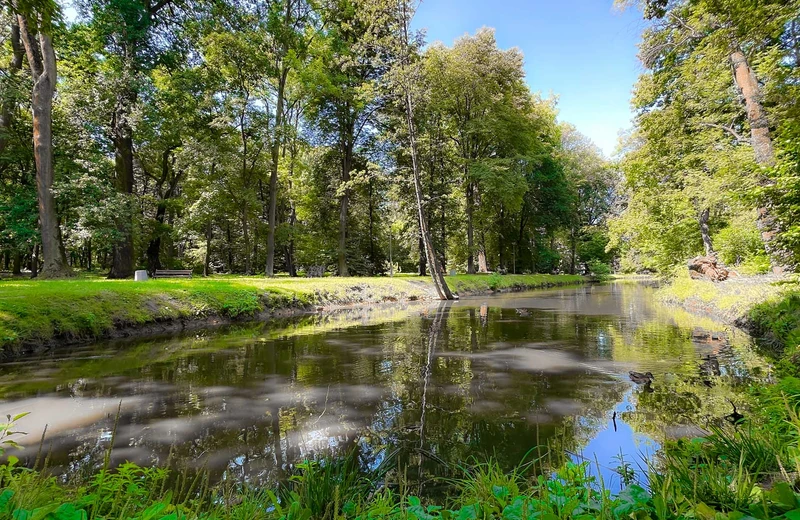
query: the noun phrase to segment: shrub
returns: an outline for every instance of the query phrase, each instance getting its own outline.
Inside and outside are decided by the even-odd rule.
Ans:
[[[761,257],[768,262],[764,254],[764,250],[759,232],[755,225],[755,218],[751,213],[746,213],[733,218],[729,226],[719,231],[713,239],[714,246],[717,251],[719,260],[726,264],[733,265],[742,264],[752,259]],[[754,265],[759,265],[764,260],[757,260]]]

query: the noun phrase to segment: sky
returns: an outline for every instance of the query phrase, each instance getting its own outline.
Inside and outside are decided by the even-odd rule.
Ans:
[[[613,8],[613,0],[422,0],[414,19],[414,28],[426,30],[428,42],[440,41],[450,46],[459,37],[485,26],[495,28],[498,45],[502,48],[517,47],[523,52],[528,83],[532,90],[540,92],[546,97],[552,93],[558,96],[559,120],[571,123],[591,139],[610,157],[617,146],[619,131],[631,127],[630,99],[632,87],[643,69],[636,56],[637,47],[644,24],[639,11],[632,9],[621,12]]]

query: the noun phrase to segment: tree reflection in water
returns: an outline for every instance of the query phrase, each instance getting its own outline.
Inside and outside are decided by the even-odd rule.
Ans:
[[[101,463],[119,400],[122,404],[112,461],[175,465],[208,469],[213,477],[267,484],[285,478],[299,461],[356,449],[364,467],[377,467],[389,453],[397,453],[395,477],[411,480],[421,494],[436,489],[432,481],[471,459],[495,458],[503,468],[512,468],[535,446],[556,445],[550,459],[556,464],[571,452],[610,467],[621,449],[630,462],[665,437],[683,434],[728,415],[738,387],[764,368],[743,334],[657,306],[652,300],[652,289],[634,284],[614,284],[480,298],[445,304],[353,309],[341,312],[155,340],[97,344],[0,367],[1,414],[31,410],[20,427],[30,433],[19,456],[26,465],[34,462],[40,430],[47,424],[51,466],[58,472],[85,472]],[[629,369],[656,374],[651,393],[632,386],[627,377]],[[711,353],[720,361],[720,376],[699,375],[700,358]],[[616,410],[617,432],[610,418]]]

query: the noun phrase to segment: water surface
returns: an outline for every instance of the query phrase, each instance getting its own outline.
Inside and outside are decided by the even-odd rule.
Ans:
[[[81,474],[97,467],[113,440],[112,460],[206,468],[215,476],[267,484],[284,477],[299,460],[356,449],[365,465],[377,465],[391,452],[406,478],[418,483],[453,473],[457,464],[492,457],[511,469],[538,446],[555,445],[573,461],[588,459],[613,488],[619,455],[637,467],[666,438],[696,434],[706,423],[722,421],[738,388],[764,372],[745,334],[655,304],[652,289],[632,282],[611,284],[463,299],[458,303],[359,309],[158,339],[100,343],[0,365],[0,413],[32,412],[19,425],[28,432],[17,455],[25,464],[34,465],[44,427],[48,425],[43,447],[50,467],[63,474]],[[636,386],[628,377],[629,370],[654,373],[656,382],[650,387]],[[703,374],[697,365],[709,354],[720,360],[720,376]]]

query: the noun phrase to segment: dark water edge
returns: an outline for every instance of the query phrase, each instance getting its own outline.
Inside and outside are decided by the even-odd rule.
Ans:
[[[510,470],[539,446],[557,445],[551,456],[590,461],[611,488],[620,484],[614,472],[621,457],[638,469],[666,438],[696,434],[702,426],[723,420],[738,389],[766,371],[745,333],[655,304],[651,288],[636,283],[616,282],[602,285],[467,298],[459,302],[342,310],[333,314],[287,318],[279,323],[255,323],[146,340],[104,342],[62,350],[0,366],[0,413],[32,412],[19,426],[27,432],[23,450],[13,454],[28,466],[34,463],[42,430],[49,425],[44,447],[52,471],[72,477],[89,474],[100,465],[113,437],[112,463],[132,462],[208,470],[214,478],[268,485],[284,478],[302,460],[355,452],[364,467],[376,467],[391,453],[399,472],[411,482],[422,483],[453,474],[459,464],[493,458]],[[654,373],[655,383],[647,388],[630,382],[628,370]],[[701,374],[698,366],[709,354],[719,360],[720,376]]]

